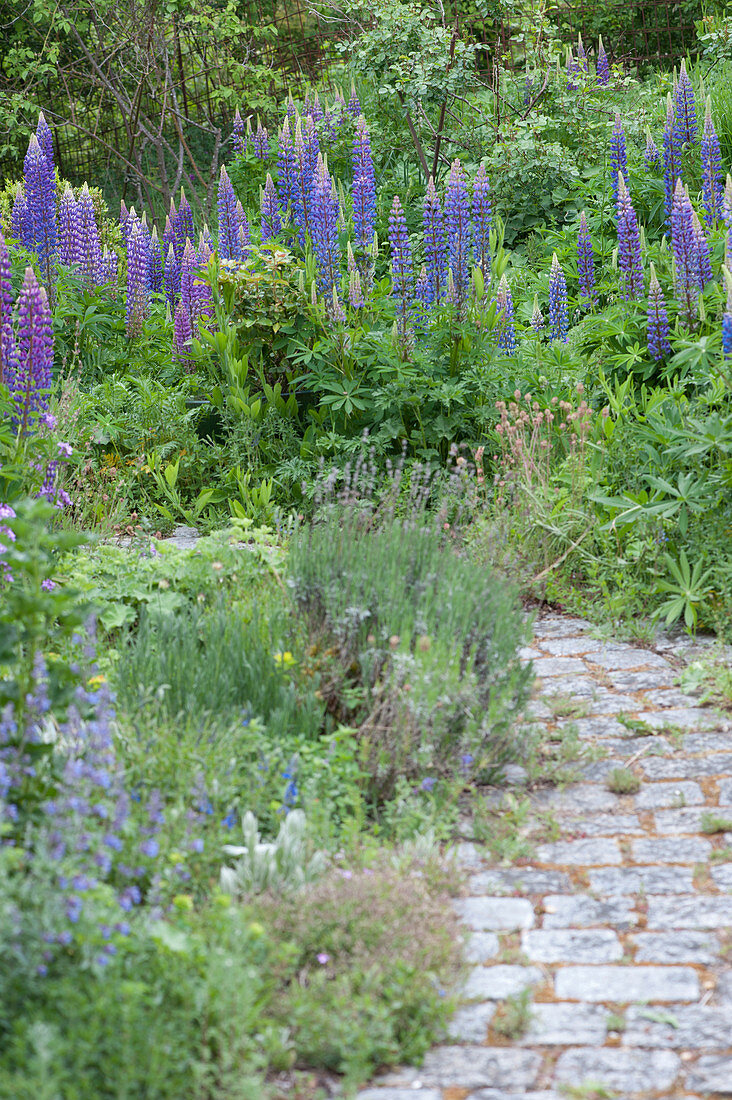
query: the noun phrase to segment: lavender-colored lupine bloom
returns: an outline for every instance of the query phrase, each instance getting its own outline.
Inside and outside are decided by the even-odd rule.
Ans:
[[[365,118],[361,114],[356,121],[352,158],[353,176],[353,209],[354,223],[358,245],[365,251],[371,246],[375,227],[376,201],[375,173],[370,142],[370,137]]]
[[[498,347],[510,354],[514,353],[516,346],[514,311],[513,301],[505,273],[499,283],[496,294],[496,305],[499,313],[498,332]]]
[[[469,279],[471,243],[470,204],[466,178],[460,161],[457,159],[452,163],[447,184],[445,200],[445,217],[447,226],[449,265],[452,272],[455,289],[455,304],[459,310],[467,298]]]
[[[682,175],[680,142],[676,134],[675,112],[670,94],[667,99],[667,107],[666,120],[663,137],[663,153],[666,219],[670,227],[676,182]]]
[[[169,210],[166,219],[166,229],[169,222],[173,232],[172,239],[176,253],[176,257],[180,261],[182,254],[182,246],[185,242],[179,242],[178,225],[178,215],[173,197],[171,197]],[[130,211],[134,213],[134,206]]]
[[[305,119],[303,133],[303,137],[308,174],[310,183],[314,177],[318,159],[321,154],[318,133],[313,115],[308,115]],[[307,193],[309,193],[310,187],[308,183]]]
[[[697,276],[699,289],[703,290],[706,285],[711,282],[713,277],[709,242],[702,224],[695,211],[693,217],[693,223],[697,256]]]
[[[578,86],[578,82],[579,66],[577,61],[574,57],[571,46],[567,48],[567,63],[566,74],[567,90],[572,91],[576,90]]]
[[[150,293],[155,294],[160,294],[163,290],[163,269],[161,245],[158,235],[156,226],[152,228],[149,250],[150,254],[149,281]]]
[[[354,118],[358,118],[362,113],[362,109],[360,101],[355,88],[355,84],[352,80],[351,89],[351,94],[347,106],[348,113]]]
[[[646,144],[644,152],[644,160],[647,168],[657,170],[661,168],[662,162],[662,158],[661,153],[656,144],[649,127],[646,127]]]
[[[294,123],[297,117],[298,112],[291,91],[288,92],[287,112],[286,118],[292,123]]]
[[[590,233],[585,212],[583,211],[580,218],[577,246],[577,265],[579,286],[581,295],[586,298],[592,300],[595,296],[595,274],[594,257]]]
[[[263,243],[278,236],[281,231],[282,226],[279,208],[279,201],[276,189],[271,174],[267,173],[266,181],[261,200],[261,239]]]
[[[11,215],[11,237],[21,246],[30,251],[33,247],[33,227],[24,191],[22,185],[18,184],[16,188]]]
[[[724,176],[722,168],[720,145],[713,122],[711,112],[711,96],[707,101],[701,148],[703,200],[709,224],[714,224],[722,217],[722,207],[724,196]]]
[[[118,270],[118,258],[116,252],[112,251],[105,247],[102,257],[101,272],[101,280],[102,284],[114,284],[117,282]]]
[[[127,255],[127,296],[126,331],[128,336],[133,337],[140,335],[148,309],[149,289],[150,249],[149,237],[142,224],[138,222],[132,228],[128,238]]]
[[[346,324],[346,315],[341,304],[336,287],[333,285],[330,299],[328,303],[328,312],[332,321],[339,324]]]
[[[430,293],[429,280],[426,265],[422,264],[415,283],[414,294],[414,317],[415,327],[423,329],[428,318],[430,305],[429,298]]]
[[[613,204],[617,206],[618,194],[618,178],[620,174],[627,180],[628,176],[626,140],[620,114],[616,110],[615,121],[611,137],[610,148],[611,181],[613,196]]]
[[[617,224],[618,242],[618,265],[623,281],[624,298],[628,300],[641,298],[644,294],[640,234],[636,215],[624,177],[621,173],[618,178]]]
[[[172,248],[174,257],[177,261],[175,227],[169,215],[167,215],[162,240],[162,250],[167,269],[170,249]],[[179,285],[172,284],[175,295],[179,292]],[[170,268],[170,275],[172,276],[174,268]],[[168,281],[168,275],[166,275],[166,281]],[[178,275],[179,273],[179,265],[178,267]]]
[[[53,281],[53,266],[58,244],[56,222],[56,189],[53,166],[49,165],[39,143],[37,136],[32,133],[24,163],[24,187],[30,225],[33,233],[33,248],[37,255],[43,278],[49,289]]]
[[[296,186],[295,185],[296,199],[291,208],[293,221],[298,228],[298,236],[300,243],[304,248],[306,237],[310,231],[310,211],[312,199],[313,175],[310,164],[309,154],[303,137],[302,122],[299,118],[296,124],[294,139],[294,159]]]
[[[277,185],[282,213],[285,217],[289,207],[291,217],[297,226],[302,222],[303,199],[295,159],[295,149],[288,116],[284,121],[279,137],[278,152],[278,178]],[[296,217],[295,210],[299,211]]]
[[[259,159],[263,160],[268,158],[270,150],[269,145],[269,136],[267,128],[262,126],[259,119],[257,122],[257,129],[254,137],[253,146],[254,155]]]
[[[543,331],[545,324],[544,317],[538,301],[538,296],[535,294],[533,305],[531,320],[531,326],[535,333],[539,333]]]
[[[578,65],[581,71],[586,74],[588,73],[588,64],[586,51],[583,42],[581,34],[578,35],[577,52]]]
[[[190,240],[192,244],[195,240],[195,234],[192,210],[183,190],[181,188],[181,197],[176,220],[174,225],[175,235],[176,255],[182,259],[183,252],[185,248],[186,241]]]
[[[599,38],[596,68],[598,85],[607,86],[610,81],[610,73],[609,64],[606,52],[604,48],[601,36]]]
[[[239,156],[244,154],[246,150],[246,129],[244,121],[241,116],[238,107],[235,112],[233,124],[233,142],[235,155]]]
[[[425,257],[428,280],[428,306],[439,302],[445,294],[447,284],[447,242],[442,209],[434,181],[430,176],[425,195],[423,221],[424,232],[423,236]]]
[[[180,305],[189,315],[191,332],[193,333],[198,314],[197,295],[194,286],[197,273],[197,256],[194,248],[189,238],[186,243],[181,261],[180,290]]]
[[[193,335],[190,313],[185,309],[182,299],[177,304],[174,316],[174,345],[176,357],[179,361],[186,364],[190,363],[190,352]]]
[[[340,253],[337,224],[338,212],[333,202],[333,193],[332,180],[322,157],[319,156],[312,192],[311,225],[310,229],[316,258],[318,290],[328,299],[339,277]]]
[[[54,167],[54,160],[53,137],[52,132],[45,118],[44,113],[40,111],[37,125],[36,134],[41,148],[48,163],[53,171]]]
[[[485,289],[489,288],[491,277],[491,262],[490,235],[492,227],[492,210],[490,198],[490,185],[483,164],[481,164],[476,174],[473,185],[472,209],[474,242],[474,255],[475,263],[480,269],[483,277]]]
[[[412,258],[406,222],[399,198],[395,196],[389,215],[389,234],[392,262],[392,295],[397,301],[397,321],[399,333],[403,337],[407,334],[413,298],[413,279]]]
[[[129,211],[123,199],[120,203],[120,208],[119,223],[124,235],[125,228],[129,215]]]
[[[36,415],[48,407],[48,391],[52,382],[53,358],[53,338],[50,312],[46,290],[38,283],[34,270],[28,266],[18,299],[17,352],[17,368],[13,381],[16,416],[21,432],[25,432]]]
[[[687,144],[691,145],[696,143],[698,130],[694,90],[686,69],[685,61],[682,57],[680,68],[679,77],[675,92],[674,104],[675,108],[675,135],[679,145]]]
[[[6,384],[10,389],[14,388],[17,369],[17,351],[12,322],[12,313],[14,297],[12,291],[10,254],[4,237],[0,229],[0,384]]]
[[[174,247],[171,241],[168,246],[164,269],[164,284],[165,296],[169,306],[172,315],[174,315],[176,303],[180,288],[180,266],[175,255]]]
[[[688,196],[679,178],[675,189],[671,220],[671,233],[676,285],[676,295],[682,305],[682,312],[690,325],[697,316],[699,274],[698,249],[694,225],[694,213]]]
[[[246,214],[240,201],[237,201],[236,207],[236,211],[238,222],[238,244],[240,253],[239,258],[243,261],[247,259],[251,250],[251,228]]]
[[[349,272],[349,301],[352,308],[359,309],[364,306],[364,300],[359,271],[355,268]]]
[[[650,267],[651,271],[648,300],[647,325],[647,345],[649,353],[654,360],[660,360],[670,353],[671,349],[668,338],[669,334],[669,325],[666,304],[663,292],[657,277],[654,265],[652,261]]]
[[[324,114],[319,98],[318,92],[316,90],[308,113],[316,123],[323,120]]]
[[[78,229],[77,251],[74,258],[82,279],[89,289],[99,286],[101,279],[101,248],[93,203],[87,184],[84,184],[76,204],[76,222]]]
[[[67,184],[65,189],[60,198],[58,210],[58,222],[59,260],[63,265],[68,266],[75,262],[77,247],[76,202],[71,187]]]
[[[237,212],[237,200],[230,180],[224,166],[221,166],[218,193],[218,252],[222,260],[241,260],[241,248],[239,238],[239,232],[240,224]]]
[[[722,318],[722,345],[724,358],[728,359],[732,357],[732,275],[727,267],[724,265],[722,269],[727,291],[726,308]]]
[[[559,340],[566,343],[569,325],[568,314],[567,289],[565,277],[555,252],[552,259],[549,282],[549,308],[550,330],[552,340]]]

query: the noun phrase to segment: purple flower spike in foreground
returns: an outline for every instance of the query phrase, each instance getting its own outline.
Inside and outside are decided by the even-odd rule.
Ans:
[[[566,343],[569,325],[566,280],[555,252],[552,258],[549,283],[549,311],[551,339]]]
[[[33,417],[47,408],[48,402],[47,390],[51,387],[53,363],[53,340],[50,310],[45,289],[40,285],[31,267],[26,269],[24,281],[18,299],[18,325],[17,336],[18,366],[14,381],[14,393],[17,420],[22,433],[26,431]]]
[[[491,262],[490,235],[492,227],[492,210],[490,198],[490,185],[482,162],[474,178],[472,207],[474,238],[474,251],[475,263],[481,270],[486,291],[490,285],[491,277]]]
[[[711,114],[711,96],[707,100],[703,134],[701,144],[702,182],[704,203],[708,223],[713,225],[721,218],[724,195],[724,176],[722,168],[720,145],[713,122]]]
[[[694,213],[688,196],[679,178],[676,185],[671,222],[671,234],[675,268],[676,286],[676,294],[682,305],[684,316],[690,325],[697,316],[699,273],[698,246],[694,229]]]
[[[18,183],[15,194],[11,214],[11,235],[19,245],[30,251],[33,247],[33,232],[31,220],[25,195],[22,185]]]
[[[657,170],[661,168],[662,162],[661,152],[656,145],[650,130],[647,126],[646,131],[646,145],[644,153],[644,160],[647,168]]]
[[[181,198],[175,224],[175,234],[176,254],[180,259],[182,257],[186,242],[189,239],[192,244],[195,240],[195,235],[192,210],[183,190],[181,188]]]
[[[365,306],[359,271],[354,267],[349,273],[349,301],[352,308],[357,310]]]
[[[350,98],[347,105],[347,112],[354,118],[358,118],[362,113],[362,109],[360,101],[355,88],[355,84],[352,80]]]
[[[413,279],[412,258],[406,222],[399,198],[395,196],[389,216],[389,233],[392,261],[392,294],[397,302],[397,325],[400,336],[405,340],[410,328],[410,315],[413,296]]]
[[[59,246],[59,260],[63,265],[68,266],[75,262],[77,246],[76,203],[71,187],[67,184],[59,202],[58,214]]]
[[[239,156],[244,154],[246,150],[246,130],[244,121],[241,116],[238,108],[236,108],[233,124],[233,142],[235,155]]]
[[[74,259],[78,266],[80,275],[88,289],[92,289],[98,286],[101,280],[101,249],[93,203],[89,190],[85,183],[76,204],[76,222],[78,229],[77,250]]]
[[[236,208],[236,212],[238,223],[238,235],[239,259],[246,260],[251,249],[251,230],[247,216],[240,201],[237,201]]]
[[[545,326],[544,316],[538,301],[538,296],[535,294],[533,305],[531,320],[531,326],[534,332],[538,334],[542,332]]]
[[[253,145],[253,150],[256,157],[263,160],[267,159],[270,151],[268,130],[262,126],[258,119],[257,128],[254,138]]]
[[[156,227],[154,227],[151,234],[150,245],[149,281],[150,293],[159,294],[163,291],[163,270],[161,246]]]
[[[619,190],[617,207],[618,257],[618,266],[623,278],[624,294],[625,300],[637,299],[643,297],[644,291],[640,236],[637,218],[624,177],[619,175]]]
[[[357,118],[352,157],[353,177],[353,188],[352,199],[354,222],[357,242],[361,250],[366,251],[371,247],[375,228],[376,202],[375,174],[369,134],[365,119],[362,115]]]
[[[295,157],[295,150],[290,127],[290,121],[288,116],[284,121],[279,137],[278,158],[278,190],[280,203],[283,214],[287,212],[289,207],[292,219],[297,225],[302,218],[301,213],[298,220],[294,213],[296,208],[302,210],[302,196],[300,192]]]
[[[0,231],[0,385],[4,384],[13,390],[17,363],[17,352],[12,323],[13,296],[11,282],[11,268],[9,251],[1,230]]]
[[[669,334],[669,327],[667,311],[664,295],[656,274],[655,266],[652,262],[650,266],[651,273],[648,300],[647,329],[647,344],[649,353],[654,360],[661,360],[670,353],[671,349],[668,338]]]
[[[221,166],[218,193],[218,249],[220,258],[226,260],[237,260],[241,258],[241,249],[239,239],[239,229],[240,225],[237,210],[237,200],[230,180],[224,166]]]
[[[455,304],[460,312],[465,302],[468,294],[470,251],[471,244],[470,205],[466,180],[460,160],[456,159],[452,164],[448,180],[445,201],[445,211],[448,235],[449,265],[452,272],[455,291]]]
[[[577,246],[577,262],[579,285],[582,296],[591,300],[595,298],[595,277],[594,258],[590,234],[585,212],[583,211],[580,218],[580,222]]]
[[[132,228],[129,236],[127,252],[127,309],[126,330],[128,336],[133,337],[140,335],[148,309],[150,256],[149,251],[149,239],[142,224],[138,222]]]
[[[598,84],[602,86],[607,86],[610,81],[610,72],[608,60],[603,44],[601,36],[600,35],[598,45],[597,62],[596,67]]]
[[[102,263],[101,274],[102,284],[116,284],[118,273],[118,258],[116,252],[108,250],[105,246],[102,258]],[[113,291],[116,295],[116,286],[113,286]]]
[[[180,266],[176,258],[173,244],[169,243],[164,268],[164,285],[165,295],[172,315],[174,315],[176,303],[180,288]]]
[[[35,134],[32,133],[24,164],[25,196],[28,210],[29,226],[32,232],[32,247],[36,252],[44,281],[50,289],[53,282],[53,266],[58,244],[56,224],[56,190],[52,164],[48,163]]]
[[[514,314],[514,308],[510,289],[504,273],[499,283],[496,295],[496,304],[499,312],[498,337],[498,347],[511,355],[515,350],[516,346]]]
[[[53,135],[43,113],[44,112],[40,112],[37,125],[36,134],[41,148],[45,157],[53,172],[54,166]]]
[[[424,203],[423,226],[424,251],[428,278],[428,305],[438,304],[444,295],[447,287],[447,269],[446,238],[443,214],[438,194],[431,176],[427,186]]]
[[[278,236],[281,231],[282,225],[279,210],[279,202],[277,192],[271,174],[267,173],[265,186],[262,193],[261,208],[261,241],[264,243]]]
[[[611,178],[614,205],[617,205],[618,197],[618,178],[621,174],[626,180],[628,176],[626,142],[624,130],[619,112],[616,112],[614,125],[611,137],[610,150]]]
[[[323,159],[319,157],[314,179],[312,192],[311,233],[316,257],[318,289],[328,301],[331,296],[331,292],[339,277],[340,257],[337,222],[338,218],[338,210],[333,201],[333,183]]]
[[[728,359],[732,357],[732,275],[725,265],[722,270],[727,291],[726,308],[722,320],[722,343],[724,358]]]
[[[667,223],[670,227],[676,182],[681,176],[681,146],[678,138],[673,104],[669,93],[667,104],[666,122],[663,137],[663,154],[665,197],[665,206]]]
[[[686,69],[685,61],[682,57],[678,82],[676,89],[674,102],[676,121],[675,135],[679,145],[686,144],[692,145],[696,143],[698,130],[694,90]]]

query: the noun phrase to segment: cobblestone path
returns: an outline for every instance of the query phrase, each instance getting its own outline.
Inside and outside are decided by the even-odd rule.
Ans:
[[[587,622],[551,616],[537,622],[533,647],[523,655],[534,660],[539,690],[533,713],[548,722],[557,711],[542,698],[558,693],[586,703],[584,716],[575,720],[581,737],[602,747],[607,754],[584,768],[584,780],[562,790],[540,791],[531,799],[538,813],[550,811],[560,826],[559,839],[537,845],[530,865],[497,868],[477,841],[462,843],[459,855],[468,872],[468,895],[455,901],[460,918],[472,932],[466,1002],[452,1021],[450,1040],[429,1053],[422,1068],[391,1072],[360,1094],[359,1100],[550,1100],[723,1098],[732,1096],[732,863],[722,858],[722,850],[732,844],[732,833],[704,834],[702,814],[732,819],[732,724],[674,686],[680,662],[696,655],[691,642],[665,642],[654,651],[595,639]],[[515,1041],[500,1038],[490,1026],[501,1000],[530,987],[532,1018],[528,1030]],[[609,771],[627,763],[643,783],[635,795],[616,795],[605,786]],[[617,715],[640,719],[660,730],[656,735],[638,737]]]

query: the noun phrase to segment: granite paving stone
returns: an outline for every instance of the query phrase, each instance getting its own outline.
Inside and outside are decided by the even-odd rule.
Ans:
[[[645,757],[639,764],[649,779],[694,778],[713,776],[732,773],[732,753],[716,753],[705,756],[683,756],[678,753],[672,756],[654,757]]]
[[[723,863],[716,866],[712,866],[710,870],[711,876],[719,890],[723,892],[732,893],[732,863]]]
[[[468,961],[475,963],[482,963],[495,957],[500,952],[500,942],[497,935],[492,932],[474,932],[468,934],[466,946],[466,957]]]
[[[488,1027],[495,1013],[497,1006],[495,1002],[486,1002],[467,1006],[459,1008],[448,1024],[448,1037],[458,1042],[473,1043],[483,1043],[487,1040]]]
[[[611,717],[593,716],[595,717],[585,717],[572,720],[580,738],[623,737],[629,733],[626,726]]]
[[[575,814],[598,811],[608,811],[614,809],[617,805],[617,797],[600,784],[580,784],[563,790],[541,790],[536,793],[534,800],[538,808],[551,810],[558,813],[566,812]]]
[[[542,644],[542,650],[554,656],[569,656],[601,651],[604,644],[599,640],[583,635],[569,637],[547,638]]]
[[[536,850],[537,858],[542,862],[555,864],[588,866],[610,864],[617,864],[621,862],[621,856],[617,841],[613,839],[599,838],[590,838],[571,841],[561,841],[549,844],[539,845]]]
[[[722,1055],[703,1055],[689,1069],[686,1076],[687,1087],[696,1089],[706,1094],[713,1093],[723,1096],[732,1096],[732,1054]]]
[[[540,962],[601,963],[617,961],[623,956],[623,949],[616,933],[610,929],[575,930],[555,929],[533,929],[522,932],[521,943],[522,950],[531,961]]]
[[[358,1093],[358,1100],[442,1100],[441,1090],[431,1088],[416,1089],[412,1087],[398,1088],[384,1087],[370,1087]]]
[[[518,995],[524,990],[542,981],[542,973],[538,968],[516,965],[498,964],[476,967],[471,971],[462,989],[462,994],[465,1000],[500,1000]]]
[[[635,797],[635,807],[640,810],[699,805],[704,804],[705,796],[698,784],[692,781],[683,780],[676,782],[656,782],[644,784],[640,791]]]
[[[729,729],[725,732],[705,732],[684,735],[682,746],[685,752],[693,753],[714,752],[727,752],[732,751],[732,733]]]
[[[584,663],[579,659],[571,657],[543,657],[535,660],[533,664],[534,671],[537,677],[542,678],[557,677],[561,675],[572,674],[582,675],[586,670]]]
[[[720,806],[728,806],[732,807],[732,776],[721,780],[719,784],[719,802]]]
[[[633,859],[640,863],[654,861],[660,863],[687,863],[698,862],[708,859],[712,849],[711,842],[700,838],[673,837],[675,838],[653,838],[635,839],[631,841],[631,850]]]
[[[626,649],[606,647],[604,649],[591,655],[587,660],[605,670],[626,670],[655,669],[669,670],[671,667],[667,659],[650,651],[630,647]]]
[[[703,808],[675,808],[658,812],[654,816],[654,829],[658,834],[679,835],[700,833],[701,829],[701,819],[703,814],[708,811]]]
[[[560,1057],[556,1069],[556,1082],[579,1087],[589,1081],[603,1085],[609,1089],[632,1094],[652,1090],[656,1093],[664,1089],[672,1089],[681,1068],[681,1059],[671,1051],[641,1051],[606,1048],[600,1050],[590,1047],[565,1051]]]
[[[657,668],[648,670],[611,671],[607,677],[614,688],[620,691],[628,691],[633,692],[658,688],[665,686],[671,687],[675,680],[675,673],[671,670],[666,671]],[[657,692],[657,696],[661,696],[663,692]]]
[[[636,945],[635,962],[674,963],[692,963],[712,965],[719,954],[721,945],[717,936],[702,932],[674,930],[673,932],[658,932],[638,933],[630,937],[630,943]]]
[[[644,1006],[632,1006],[627,1009],[625,1016],[626,1025],[623,1034],[623,1045],[634,1047],[704,1050],[728,1050],[732,1045],[732,1007],[681,1004],[665,1006],[662,1011]]]
[[[571,833],[574,837],[591,836],[603,836],[620,835],[625,836],[642,835],[644,831],[637,815],[618,813],[598,813],[591,817],[571,818],[564,819],[561,824],[563,832]]]
[[[600,715],[635,714],[639,708],[639,704],[632,696],[598,689],[590,703],[591,715]]]
[[[476,1046],[442,1046],[433,1049],[426,1054],[420,1074],[421,1081],[428,1086],[473,1089],[488,1086],[502,1088],[527,1089],[536,1084],[542,1059],[540,1054],[528,1050],[499,1047],[495,1048]]]
[[[677,966],[629,966],[568,966],[557,970],[555,977],[555,992],[559,999],[608,1003],[626,1003],[641,1000],[650,1002],[693,1001],[699,996],[699,982],[697,973],[689,967]]]
[[[548,895],[543,902],[544,914],[542,920],[542,928],[564,928],[606,925],[622,931],[632,928],[638,923],[638,916],[634,909],[634,904],[629,898],[621,897],[597,899],[584,895],[565,896],[559,895]]]
[[[652,929],[670,930],[679,928],[706,929],[732,928],[732,897],[703,895],[674,897],[652,897],[648,899],[647,928]]]
[[[650,866],[592,869],[588,875],[591,890],[597,893],[618,895],[661,894],[687,894],[693,889],[693,868],[676,866],[670,867]]]
[[[534,926],[534,910],[529,900],[522,898],[484,897],[470,897],[456,900],[454,906],[457,913],[467,926],[478,931],[516,931]]]
[[[605,1041],[607,1033],[607,1010],[600,1006],[585,1004],[563,1003],[536,1003],[531,1006],[531,1021],[527,1030],[520,1040],[522,1045],[565,1046],[597,1044],[602,1045]]]
[[[471,894],[514,894],[517,890],[526,895],[560,892],[571,890],[571,882],[567,874],[558,871],[544,870],[531,867],[518,867],[507,869],[494,869],[483,871],[471,877],[468,884]]]
[[[647,712],[643,714],[643,719],[647,724],[659,728],[667,726],[678,726],[682,729],[686,727],[711,726],[715,725],[715,720],[708,710],[697,707],[677,707],[666,710]]]

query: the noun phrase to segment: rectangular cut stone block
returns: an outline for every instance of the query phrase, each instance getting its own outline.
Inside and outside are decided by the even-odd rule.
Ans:
[[[671,930],[679,928],[704,929],[732,928],[732,897],[703,895],[693,895],[678,897],[650,897],[648,903],[647,928],[652,929]]]
[[[651,962],[668,964],[677,963],[693,963],[710,965],[715,962],[720,949],[720,943],[717,937],[703,932],[685,932],[676,930],[672,932],[638,933],[630,938],[630,942],[636,945],[635,962]]]
[[[359,1100],[442,1100],[441,1092],[437,1089],[422,1089],[416,1090],[412,1088],[370,1087],[357,1094]]]
[[[466,1100],[567,1100],[563,1096],[553,1091],[541,1090],[543,1091],[520,1092],[491,1089],[482,1089],[470,1093]]]
[[[626,1029],[623,1035],[623,1045],[634,1047],[703,1050],[728,1050],[732,1044],[732,1007],[689,1005],[671,1005],[659,1011],[639,1006],[631,1006],[626,1013]]]
[[[542,644],[542,650],[554,656],[569,656],[601,651],[603,642],[586,636],[562,638],[547,638]]]
[[[633,909],[633,903],[627,898],[612,897],[600,900],[583,895],[549,895],[543,899],[544,914],[542,925],[544,929],[555,928],[587,927],[599,925],[611,926],[619,930],[627,930],[638,923],[638,918]]]
[[[732,752],[732,730],[727,729],[723,732],[704,732],[685,735],[683,739],[683,750],[690,753],[719,752]]]
[[[658,812],[654,815],[655,831],[660,834],[674,835],[695,834],[701,832],[701,815],[706,812],[704,808],[693,808],[691,809],[671,809]]]
[[[651,669],[649,670],[626,670],[609,673],[609,679],[613,687],[618,690],[632,692],[673,686],[675,676],[674,672],[670,670],[666,671],[659,669]],[[662,695],[662,692],[654,692],[654,695]]]
[[[601,715],[634,714],[638,709],[638,703],[631,695],[599,690],[591,703],[591,715]]]
[[[622,947],[616,933],[609,929],[574,930],[556,929],[533,929],[522,933],[522,949],[531,961],[550,963],[564,962],[571,963],[595,963],[614,962],[621,958],[623,953]]]
[[[705,800],[704,794],[698,784],[694,782],[681,780],[676,782],[656,782],[644,785],[635,798],[635,805],[638,810],[699,805],[704,804]]]
[[[544,678],[568,675],[580,675],[586,672],[585,664],[580,660],[570,657],[547,657],[538,659],[533,662],[533,668],[537,677]]]
[[[732,807],[732,778],[725,778],[720,781],[719,786],[719,802],[720,806],[725,806]],[[729,816],[732,817],[732,811]]]
[[[715,883],[721,892],[732,893],[732,863],[725,863],[711,868],[711,875]]]
[[[600,813],[590,817],[566,820],[563,824],[564,831],[591,836],[616,835],[639,835],[645,833],[636,815]]]
[[[608,1089],[616,1090],[624,1095],[652,1091],[656,1094],[672,1088],[680,1071],[681,1063],[679,1057],[669,1051],[644,1051],[609,1048],[599,1050],[587,1047],[566,1051],[560,1056],[556,1069],[556,1082],[568,1085],[581,1086],[589,1081],[603,1085]]]
[[[474,968],[462,988],[462,997],[467,1000],[501,1000],[511,996],[515,996],[531,986],[539,983],[542,979],[542,973],[535,967],[501,964]]]
[[[732,769],[732,753],[713,753],[706,756],[672,756],[645,758],[641,763],[641,767],[649,779],[690,778],[707,777],[730,773]]]
[[[487,1040],[488,1026],[496,1010],[496,1003],[488,1002],[463,1007],[458,1010],[450,1021],[448,1028],[448,1037],[458,1042],[483,1043]]]
[[[476,1046],[442,1046],[430,1050],[426,1055],[420,1074],[420,1079],[424,1085],[431,1087],[473,1089],[485,1087],[520,1089],[528,1089],[536,1083],[541,1063],[541,1056],[533,1051],[509,1048],[491,1048]]]
[[[693,888],[693,869],[684,867],[669,867],[647,866],[645,867],[596,869],[589,872],[590,888],[596,893],[617,895],[660,894],[683,894],[691,892]]]
[[[597,688],[597,683],[591,676],[571,675],[562,674],[561,678],[549,677],[540,682],[539,692],[547,702],[552,713],[556,713],[556,701],[557,697],[564,699],[568,697],[578,697],[586,704],[590,697],[594,695]]]
[[[676,837],[674,838],[653,838],[633,840],[631,845],[632,849],[633,859],[639,862],[680,863],[691,863],[703,861],[709,858],[712,846],[709,841],[699,838],[692,838]]]
[[[537,857],[541,862],[578,866],[588,866],[608,864],[620,864],[621,856],[617,841],[611,839],[597,838],[588,838],[541,845],[537,846]]]
[[[603,1007],[584,1004],[558,1003],[537,1003],[531,1006],[531,1022],[526,1033],[520,1040],[522,1045],[568,1046],[579,1044],[594,1044],[600,1046],[604,1044],[607,1033],[606,1019],[607,1013]]]
[[[628,729],[613,717],[594,716],[596,717],[586,717],[572,720],[580,738],[611,737],[624,738],[628,733]]]
[[[500,943],[496,934],[492,932],[472,932],[467,940],[466,955],[467,960],[476,963],[482,963],[496,956],[500,949]]]
[[[532,905],[528,900],[520,898],[490,897],[470,897],[455,900],[453,904],[458,916],[471,928],[480,931],[516,931],[534,926],[534,913]]]
[[[547,808],[559,813],[567,812],[573,814],[600,812],[613,810],[617,804],[617,797],[600,784],[579,784],[564,790],[546,790],[537,792],[534,798],[535,804],[541,809]]]
[[[623,670],[656,669],[667,670],[671,667],[666,659],[650,651],[636,648],[624,649],[607,648],[587,658],[593,664],[608,671]]]
[[[656,727],[669,726],[700,728],[709,728],[715,724],[715,720],[708,710],[698,707],[676,707],[643,714],[644,719],[648,724]]]
[[[493,895],[512,894],[518,890],[524,894],[540,894],[567,891],[571,890],[571,880],[563,872],[542,870],[529,867],[516,867],[508,869],[491,869],[472,876],[469,881],[469,888],[472,894],[484,893]]]
[[[534,635],[538,638],[581,636],[592,629],[592,624],[583,619],[549,615],[536,620],[533,625]]]
[[[694,1001],[699,995],[698,975],[690,967],[614,966],[569,966],[558,970],[555,975],[555,988],[557,997],[563,1000],[587,1001],[599,1003],[626,1003],[640,1000],[661,1002],[674,1001]]]
[[[711,1093],[722,1096],[732,1096],[732,1055],[704,1055],[688,1071],[686,1081],[687,1087],[698,1090],[706,1095]]]

